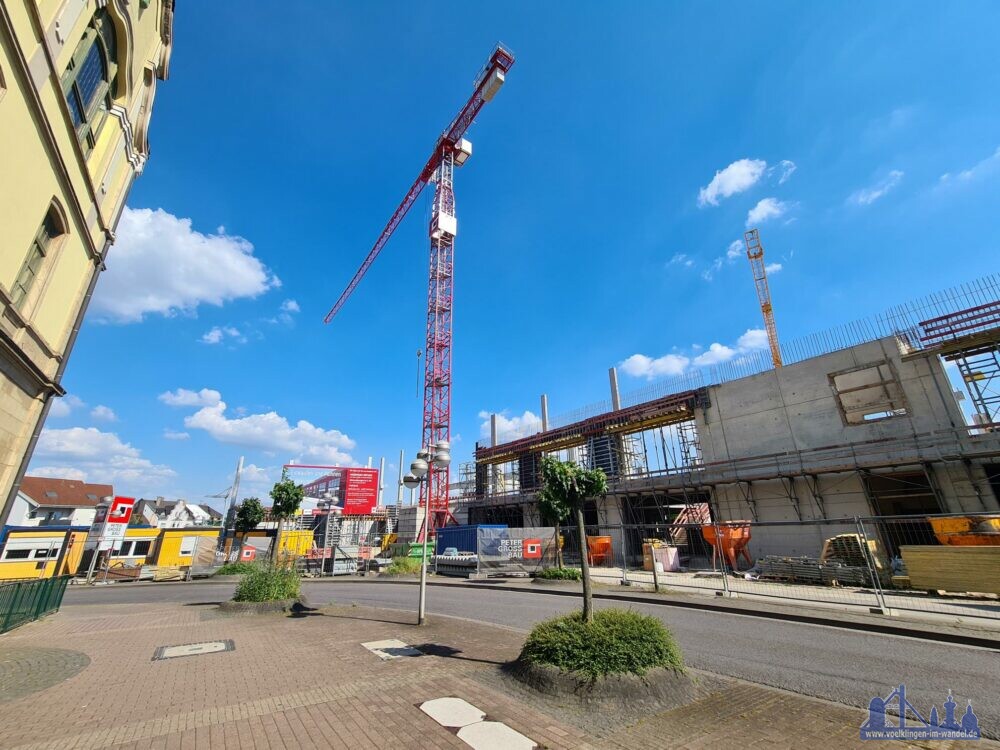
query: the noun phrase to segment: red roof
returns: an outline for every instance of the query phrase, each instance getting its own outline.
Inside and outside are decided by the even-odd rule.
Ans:
[[[38,505],[68,507],[94,507],[105,497],[114,495],[113,486],[108,484],[93,484],[74,480],[24,476],[20,491]]]

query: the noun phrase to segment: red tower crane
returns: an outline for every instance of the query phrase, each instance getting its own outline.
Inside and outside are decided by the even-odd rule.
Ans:
[[[773,363],[775,369],[783,366],[774,317],[764,261],[764,250],[759,238],[759,232],[756,228],[748,230],[744,235],[748,258],[752,269],[756,290],[764,321]]]
[[[484,105],[493,99],[505,81],[505,75],[515,62],[513,54],[499,43],[475,80],[473,94],[437,141],[429,158],[381,233],[361,266],[325,318],[328,324],[343,306],[427,184],[433,180],[435,190],[429,230],[430,252],[424,376],[422,446],[431,447],[441,441],[450,441],[450,427],[452,340],[453,267],[454,240],[457,233],[453,179],[454,167],[463,165],[471,154],[471,144],[463,137]],[[420,504],[431,514],[432,528],[443,526],[451,516],[448,496],[449,470],[431,466],[427,479],[420,486]]]

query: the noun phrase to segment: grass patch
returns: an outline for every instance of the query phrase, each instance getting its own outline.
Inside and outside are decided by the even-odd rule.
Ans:
[[[214,575],[242,575],[247,573],[254,569],[255,565],[254,563],[242,562],[231,562],[223,565]]]
[[[300,577],[297,571],[288,566],[276,566],[269,564],[254,564],[248,572],[244,573],[237,587],[233,600],[240,602],[262,602],[293,599],[297,599],[300,595]]]
[[[585,624],[580,613],[556,618],[540,623],[530,633],[521,651],[521,659],[530,663],[548,665],[593,679],[615,674],[632,674],[641,676],[651,669],[659,667],[683,671],[683,661],[681,652],[669,631],[656,618],[628,610],[608,609],[595,612],[593,623]]]
[[[383,572],[389,575],[409,575],[419,573],[421,568],[421,560],[409,557],[394,557],[390,565],[385,568]]]
[[[554,567],[541,570],[534,577],[545,580],[557,580],[578,581],[582,580],[582,573],[580,569],[574,568],[563,568]]]

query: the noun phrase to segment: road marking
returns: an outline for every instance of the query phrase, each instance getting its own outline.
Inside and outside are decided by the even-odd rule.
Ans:
[[[463,699],[452,697],[445,697],[424,702],[418,707],[443,727],[456,731],[456,736],[475,750],[533,750],[538,746],[534,741],[501,722],[487,720],[484,712]]]
[[[388,639],[385,640],[363,643],[363,646],[383,660],[387,660],[404,657],[417,657],[425,655],[418,650],[397,639]]]
[[[197,643],[157,647],[152,660],[163,660],[167,659],[208,654],[235,650],[235,645],[231,639],[220,641],[213,641]]]

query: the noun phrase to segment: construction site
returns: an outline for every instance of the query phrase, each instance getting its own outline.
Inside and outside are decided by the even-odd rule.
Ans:
[[[731,593],[730,576],[746,582],[822,585],[842,595],[845,585],[866,587],[857,603],[887,610],[884,590],[973,592],[994,597],[991,605],[971,607],[971,613],[1000,617],[1000,512],[1000,280],[991,276],[792,343],[779,340],[760,233],[752,227],[743,236],[768,348],[742,353],[719,366],[697,368],[634,393],[620,394],[616,369],[610,368],[610,399],[550,421],[547,394],[541,396],[541,429],[534,434],[499,435],[494,414],[489,445],[476,444],[473,462],[461,467],[456,482],[450,470],[454,248],[458,227],[454,189],[455,168],[465,166],[473,151],[465,133],[504,84],[515,60],[512,51],[498,44],[475,80],[473,94],[434,143],[431,154],[361,265],[324,320],[329,324],[353,293],[426,186],[435,185],[428,230],[430,244],[425,348],[423,354],[423,410],[420,442],[411,470],[399,483],[418,491],[419,503],[390,510],[386,526],[404,542],[419,542],[456,523],[517,529],[548,527],[538,511],[542,459],[547,455],[605,472],[608,494],[588,501],[585,512],[586,540],[569,529],[554,533],[567,560],[586,560],[612,580],[650,572],[652,585],[659,588],[658,574],[691,574],[670,583]],[[824,598],[808,590],[800,599]]]

